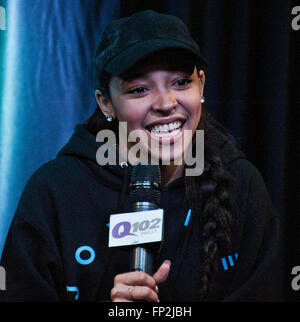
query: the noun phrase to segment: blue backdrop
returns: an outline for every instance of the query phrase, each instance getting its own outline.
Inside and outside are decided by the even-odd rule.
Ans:
[[[26,182],[31,175],[40,165],[53,158],[70,136],[76,124],[85,120],[94,109],[96,105],[93,86],[91,64],[94,47],[104,26],[114,17],[119,17],[119,1],[63,0],[29,0],[23,1],[11,0],[0,3],[6,12],[6,30],[0,31],[1,39],[1,63],[4,67],[1,71],[1,106],[0,149],[1,153],[0,216],[0,255],[2,250],[7,231],[22,191]]]

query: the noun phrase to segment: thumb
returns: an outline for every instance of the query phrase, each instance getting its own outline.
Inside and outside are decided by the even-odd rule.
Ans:
[[[157,284],[161,284],[161,283],[165,282],[168,276],[170,271],[171,261],[169,260],[165,260],[159,268],[155,273],[153,276]]]

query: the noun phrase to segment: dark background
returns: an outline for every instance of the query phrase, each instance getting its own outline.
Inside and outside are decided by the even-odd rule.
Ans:
[[[14,88],[11,94],[3,84],[8,82],[8,72],[3,76],[1,109],[2,133],[2,166],[4,164],[2,192],[5,196],[1,215],[2,231],[6,232],[21,193],[28,178],[38,166],[53,158],[70,136],[76,124],[84,121],[92,113],[96,106],[93,92],[91,58],[103,27],[112,19],[129,15],[140,10],[149,9],[178,16],[184,20],[209,62],[209,67],[206,72],[205,103],[211,114],[228,128],[235,137],[240,147],[263,175],[272,199],[281,219],[282,256],[281,261],[284,268],[284,290],[287,301],[299,301],[300,293],[291,289],[291,271],[294,266],[300,266],[300,158],[299,154],[300,120],[300,49],[300,32],[292,29],[292,8],[300,2],[286,0],[276,1],[230,0],[206,1],[202,0],[170,1],[112,0],[108,1],[84,0],[27,0],[15,7],[6,4],[9,17],[7,35],[1,37],[1,47],[6,43],[6,55],[1,54],[1,66],[5,66],[6,71],[13,69],[16,76],[12,83]],[[16,28],[16,48],[9,44],[10,34]],[[9,62],[10,51],[16,51],[15,60]],[[12,126],[4,131],[3,123],[11,122]],[[12,138],[8,141],[8,133],[12,130]],[[13,109],[14,115],[9,114]]]

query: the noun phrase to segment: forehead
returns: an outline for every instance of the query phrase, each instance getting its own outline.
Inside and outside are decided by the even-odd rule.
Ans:
[[[128,80],[140,77],[152,71],[158,70],[173,71],[182,71],[189,74],[193,73],[196,62],[194,56],[185,51],[173,50],[169,49],[167,50],[159,51],[145,57],[133,65],[130,69],[119,77],[125,80]]]

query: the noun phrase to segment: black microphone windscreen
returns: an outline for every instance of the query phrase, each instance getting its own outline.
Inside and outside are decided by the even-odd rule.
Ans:
[[[160,200],[161,175],[159,165],[143,165],[139,163],[132,168],[130,184],[130,198],[132,203],[141,202],[150,202],[156,204],[158,204]]]

